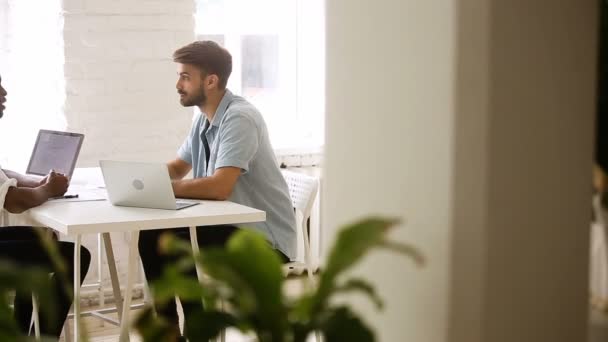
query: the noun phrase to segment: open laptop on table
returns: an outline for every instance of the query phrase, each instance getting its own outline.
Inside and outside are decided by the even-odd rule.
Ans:
[[[199,204],[200,202],[184,200],[176,200],[171,183],[168,170],[166,164],[158,163],[152,163],[101,160],[100,164],[109,200],[114,206],[122,206],[148,208],[175,210],[183,209]]]
[[[65,175],[71,180],[84,138],[84,134],[59,131],[41,129],[38,133],[36,141],[25,173],[30,175],[45,176],[52,170]],[[53,199],[76,198],[80,197],[71,187],[65,195]],[[91,195],[82,197],[90,200]]]
[[[52,170],[64,174],[71,179],[82,144],[84,138],[84,134],[47,130],[40,129],[27,167],[26,174],[45,176]]]

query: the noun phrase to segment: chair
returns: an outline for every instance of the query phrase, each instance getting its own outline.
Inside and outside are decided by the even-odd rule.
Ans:
[[[288,186],[289,192],[295,212],[296,218],[296,225],[297,233],[301,234],[304,247],[304,263],[297,261],[291,262],[284,265],[284,273],[288,273],[292,268],[305,267],[310,284],[314,281],[313,274],[313,267],[312,263],[308,222],[311,214],[312,207],[318,191],[319,184],[317,178],[293,171],[283,170],[282,172]]]

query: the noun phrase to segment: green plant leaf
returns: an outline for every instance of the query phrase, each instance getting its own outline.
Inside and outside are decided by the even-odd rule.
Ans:
[[[216,249],[209,249],[202,254],[199,258],[205,273],[213,280],[210,282],[217,292],[219,297],[233,304],[239,311],[241,315],[251,315],[255,313],[258,308],[258,297],[251,285],[249,280],[237,271],[233,265],[238,262],[233,255],[224,250]]]
[[[417,265],[422,267],[425,263],[425,259],[418,249],[410,245],[396,242],[392,241],[385,241],[380,242],[380,246],[388,250],[391,250],[400,254],[409,256],[415,263]]]
[[[273,336],[283,336],[287,327],[287,316],[282,294],[283,277],[281,267],[281,260],[262,235],[250,229],[241,229],[230,239],[225,248],[206,248],[196,257],[196,261],[200,264],[205,274],[210,278],[203,286],[203,296],[213,299],[213,302],[205,301],[208,310],[216,305],[215,300],[220,298],[229,302],[234,309],[235,313],[242,321],[255,327],[259,330],[267,331]],[[181,287],[184,291],[184,295],[191,299],[201,293],[193,284],[185,281],[180,274],[183,266],[165,272],[162,279],[154,284],[154,295],[157,301],[163,302],[172,298],[172,294]],[[161,250],[188,258],[192,258],[191,246],[184,242],[169,235],[162,238],[160,244]],[[187,266],[187,262],[179,261],[178,264]]]
[[[303,321],[293,321],[290,326],[292,331],[293,342],[306,342],[308,337],[312,332],[313,327],[312,326],[309,322]]]
[[[347,226],[339,232],[336,241],[329,254],[326,267],[320,278],[319,287],[311,305],[309,315],[314,316],[323,307],[332,293],[335,286],[336,277],[353,266],[367,253],[373,248],[386,246],[385,236],[389,229],[397,224],[400,220],[373,217],[359,221]],[[417,260],[418,252],[413,260]]]
[[[9,294],[5,291],[0,291],[0,296],[2,296],[2,299],[0,303],[0,340],[5,341],[15,340],[19,334],[19,330],[12,311],[9,307],[7,299]]]
[[[213,249],[202,251],[199,258],[204,270],[210,277],[226,283],[232,291],[232,295],[229,299],[235,304],[235,309],[241,317],[249,317],[251,324],[261,330],[270,331],[273,336],[283,336],[287,326],[286,309],[283,302],[282,290],[283,278],[280,259],[261,234],[248,229],[240,229],[229,241],[225,249]]]
[[[155,297],[156,303],[162,304],[173,299],[176,294],[181,298],[189,300],[199,299],[200,300],[205,297],[205,292],[196,279],[179,271],[177,267],[171,265],[166,267],[161,278],[151,284],[152,289]]]
[[[358,278],[353,279],[349,279],[345,284],[335,287],[334,294],[346,292],[360,291],[366,294],[372,301],[376,305],[377,309],[383,309],[383,302],[381,298],[377,295],[373,286],[366,281]]]
[[[375,341],[374,333],[368,326],[347,307],[343,306],[330,311],[325,321],[321,327],[326,342],[340,342],[344,341],[355,342],[371,342]]]
[[[177,341],[181,333],[177,330],[176,330],[174,325],[169,323],[167,320],[160,316],[156,317],[152,308],[145,308],[143,312],[135,318],[134,326],[140,335],[143,342],[150,342],[165,341],[170,342]]]
[[[200,307],[190,312],[185,322],[186,326],[185,332],[189,341],[208,341],[213,338],[216,338],[223,329],[237,325],[238,320],[232,315],[224,312],[216,311],[210,311],[202,310]]]
[[[231,238],[225,248],[212,248],[203,250],[193,258],[190,244],[169,237],[162,242],[163,249],[183,257],[164,273],[160,283],[156,284],[154,294],[156,300],[171,300],[174,293],[189,300],[210,299],[212,304],[206,304],[187,318],[187,333],[191,341],[206,340],[216,336],[222,328],[233,326],[244,331],[254,330],[260,342],[273,341],[304,342],[313,331],[321,331],[329,342],[333,341],[366,342],[374,340],[374,335],[367,325],[346,306],[332,307],[331,296],[347,292],[361,292],[369,297],[378,308],[382,310],[382,300],[366,280],[357,278],[340,283],[341,275],[362,259],[371,249],[382,248],[408,256],[419,266],[424,260],[418,250],[410,245],[387,240],[387,232],[399,221],[392,219],[376,218],[372,217],[347,226],[340,232],[330,254],[316,291],[305,292],[298,298],[286,299],[282,292],[284,279],[281,268],[281,260],[263,236],[252,230],[242,229]],[[192,260],[196,261],[208,277],[202,280],[202,284],[184,274],[192,270]],[[155,322],[148,322],[159,341],[163,326]],[[228,312],[216,310],[216,300],[222,300],[230,305]]]
[[[397,224],[399,221],[395,219],[369,218],[347,226],[339,232],[335,244],[330,252],[327,263],[322,279],[332,280],[338,274],[351,267],[360,260],[362,256],[372,248],[379,245],[384,241],[384,237],[389,228]]]
[[[418,264],[422,259],[421,254],[415,247],[405,244],[387,243],[386,236],[390,228],[395,227],[400,220],[372,217],[348,225],[339,232],[335,243],[330,252],[325,269],[321,275],[317,292],[312,296],[310,301],[302,301],[297,309],[300,316],[313,320],[324,312],[330,298],[337,290],[336,282],[338,277],[357,263],[373,248],[386,248],[403,254],[409,257]],[[366,292],[370,293],[371,286]],[[376,301],[373,295],[372,300]]]
[[[4,260],[0,262],[0,294],[6,295],[10,290],[19,289],[21,293],[27,293],[28,301],[31,295],[28,293],[36,293],[40,310],[47,319],[47,324],[56,323],[52,320],[58,319],[53,314],[56,310],[56,299],[53,295],[54,286],[51,282],[50,271],[44,268],[36,267],[23,267]],[[11,313],[8,322],[0,327],[0,329],[9,329],[1,331],[12,334],[13,328],[18,332],[17,326]],[[4,307],[8,307],[7,303],[0,303]]]

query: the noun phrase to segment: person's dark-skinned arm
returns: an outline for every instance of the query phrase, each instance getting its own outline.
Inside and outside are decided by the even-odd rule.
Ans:
[[[216,170],[212,176],[207,177],[183,180],[173,180],[172,183],[174,192],[176,197],[183,198],[218,200],[227,200],[230,196],[236,183],[242,171],[240,168],[232,167],[224,167]]]
[[[29,209],[40,205],[45,202],[50,198],[63,195],[67,191],[69,183],[67,177],[61,174],[51,172],[48,176],[44,178],[45,182],[41,185],[36,187],[10,187],[7,192],[4,203],[4,208],[11,213],[21,213]]]
[[[17,179],[17,187],[33,188],[37,187],[45,183],[45,178],[27,176],[10,170],[1,170],[5,173],[8,178]]]

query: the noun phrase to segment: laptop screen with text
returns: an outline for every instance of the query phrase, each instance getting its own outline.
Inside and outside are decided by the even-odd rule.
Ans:
[[[29,174],[44,176],[51,170],[64,174],[69,177],[72,175],[80,150],[83,141],[84,135],[76,133],[65,132],[46,130],[40,130],[27,168],[26,173]]]

